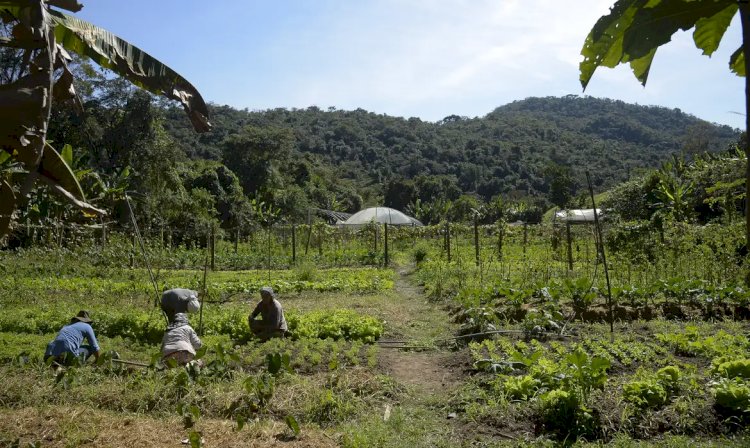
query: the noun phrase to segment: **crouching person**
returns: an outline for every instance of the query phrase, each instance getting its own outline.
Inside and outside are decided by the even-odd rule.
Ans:
[[[202,343],[194,329],[190,326],[187,314],[183,313],[176,313],[173,316],[164,334],[162,342],[162,358],[165,363],[170,359],[176,360],[177,364],[183,366],[188,364],[194,359],[196,352],[202,345]]]
[[[274,337],[284,337],[288,329],[287,325],[280,302],[276,298],[274,291],[271,287],[264,287],[260,289],[261,300],[250,315],[248,321],[251,331],[255,336],[264,341]],[[260,320],[255,320],[258,315],[262,316]]]
[[[97,360],[100,355],[100,349],[92,325],[92,320],[87,311],[82,310],[76,316],[72,318],[69,324],[64,326],[54,340],[47,345],[44,358],[47,362],[50,358],[55,362],[62,365],[69,365],[77,363],[85,363],[88,358],[93,354]],[[89,344],[83,345],[84,338]]]

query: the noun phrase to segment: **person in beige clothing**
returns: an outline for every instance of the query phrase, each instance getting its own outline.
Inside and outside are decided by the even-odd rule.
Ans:
[[[284,337],[288,329],[287,325],[280,302],[276,298],[274,291],[271,287],[264,287],[260,289],[261,296],[261,300],[250,315],[248,321],[251,330],[254,335],[263,341],[275,337]],[[261,320],[256,320],[257,315],[261,315]]]

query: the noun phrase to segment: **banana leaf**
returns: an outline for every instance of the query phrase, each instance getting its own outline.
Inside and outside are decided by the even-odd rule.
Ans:
[[[208,132],[211,128],[208,109],[198,90],[184,78],[173,70],[147,53],[106,30],[72,16],[51,9],[49,16],[55,25],[56,40],[66,49],[90,58],[101,66],[109,69],[124,77],[137,86],[156,94],[178,101],[182,104],[197,132]]]

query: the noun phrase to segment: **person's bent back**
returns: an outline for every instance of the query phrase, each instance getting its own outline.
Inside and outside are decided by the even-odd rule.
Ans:
[[[53,358],[56,363],[68,365],[77,361],[83,363],[93,354],[97,360],[100,354],[100,348],[91,325],[92,321],[87,311],[80,311],[76,316],[72,318],[70,324],[64,326],[54,340],[48,344],[45,353],[45,360]],[[88,345],[83,345],[84,338],[88,343]]]
[[[266,340],[275,337],[284,337],[288,329],[282,307],[271,287],[264,287],[260,289],[261,296],[261,300],[256,306],[254,310],[248,317],[248,324],[253,334],[262,340]],[[255,320],[258,315],[262,316],[260,320]]]
[[[186,365],[195,358],[196,351],[203,345],[197,334],[189,324],[187,315],[183,313],[175,313],[165,332],[162,341],[162,355],[164,362],[173,359],[179,365]]]

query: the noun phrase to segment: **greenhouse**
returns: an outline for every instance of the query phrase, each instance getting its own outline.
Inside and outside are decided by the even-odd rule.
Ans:
[[[417,226],[424,226],[420,221],[397,210],[387,207],[372,207],[359,211],[344,221],[340,221],[336,224],[344,226],[357,225],[365,225],[373,222],[392,225]]]
[[[594,223],[594,209],[570,209],[568,210],[560,210],[555,213],[555,221],[566,222],[572,224],[579,224]],[[602,209],[595,209],[600,219],[603,216]]]

